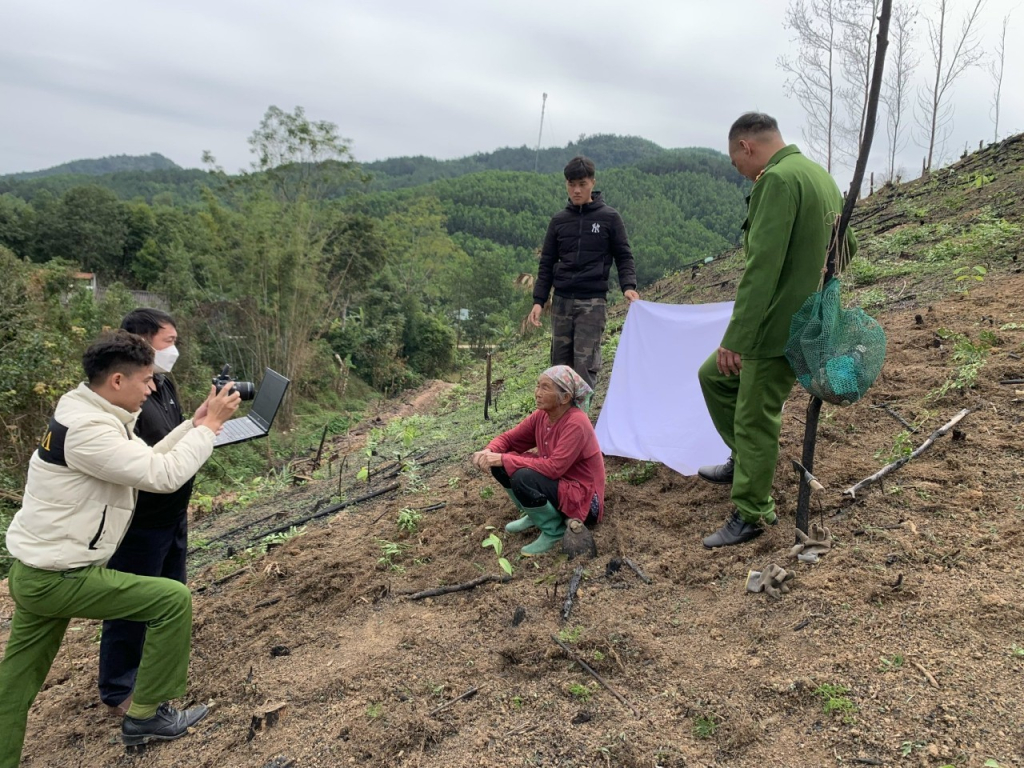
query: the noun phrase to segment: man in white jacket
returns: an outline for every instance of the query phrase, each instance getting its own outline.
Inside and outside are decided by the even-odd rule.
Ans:
[[[122,619],[145,622],[148,630],[133,701],[122,723],[122,738],[127,746],[177,738],[208,713],[205,706],[179,711],[166,702],[185,694],[190,648],[192,608],[188,587],[170,579],[132,575],[104,567],[118,546],[131,520],[137,489],[163,494],[174,490],[191,478],[212,453],[215,435],[240,404],[230,385],[212,393],[192,417],[151,448],[132,433],[142,405],[153,389],[153,348],[142,338],[119,330],[96,341],[82,356],[87,381],[61,398],[41,443],[30,461],[23,502],[8,530],[5,542],[14,558],[8,585],[16,606],[4,659],[0,664],[0,768],[15,768],[20,761],[28,710],[44,682],[71,618]]]

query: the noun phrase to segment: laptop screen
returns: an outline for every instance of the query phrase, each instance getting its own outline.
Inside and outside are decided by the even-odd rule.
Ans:
[[[279,408],[290,381],[268,367],[253,402],[249,415],[264,428],[269,430]]]

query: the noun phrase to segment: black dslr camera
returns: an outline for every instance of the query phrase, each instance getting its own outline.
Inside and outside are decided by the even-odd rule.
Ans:
[[[231,391],[239,393],[242,401],[247,401],[252,400],[255,396],[256,388],[252,382],[240,381],[235,381]],[[230,372],[231,366],[225,363],[218,377],[212,378],[212,382],[218,394],[231,379]]]

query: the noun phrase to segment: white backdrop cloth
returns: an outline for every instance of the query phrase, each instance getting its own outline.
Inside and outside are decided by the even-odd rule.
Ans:
[[[659,462],[684,475],[694,475],[700,465],[721,463],[729,457],[729,451],[715,429],[707,410],[697,377],[699,367],[719,345],[732,314],[733,302],[693,305],[672,305],[637,300],[630,306],[615,356],[608,391],[595,429],[603,454]]]

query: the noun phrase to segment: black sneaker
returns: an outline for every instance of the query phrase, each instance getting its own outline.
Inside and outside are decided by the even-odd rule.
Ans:
[[[189,728],[203,719],[209,712],[208,706],[202,705],[184,710],[178,710],[169,704],[165,703],[159,706],[155,715],[146,719],[137,719],[126,715],[122,722],[122,741],[127,746],[135,746],[145,744],[151,741],[166,741],[176,739],[187,734]]]
[[[740,544],[755,539],[763,533],[764,528],[759,524],[745,522],[740,516],[738,511],[734,510],[728,521],[716,532],[703,539],[703,546],[708,549]]]
[[[734,460],[731,456],[724,464],[703,466],[698,469],[698,476],[707,481],[716,484],[730,484],[733,482],[734,468]]]

